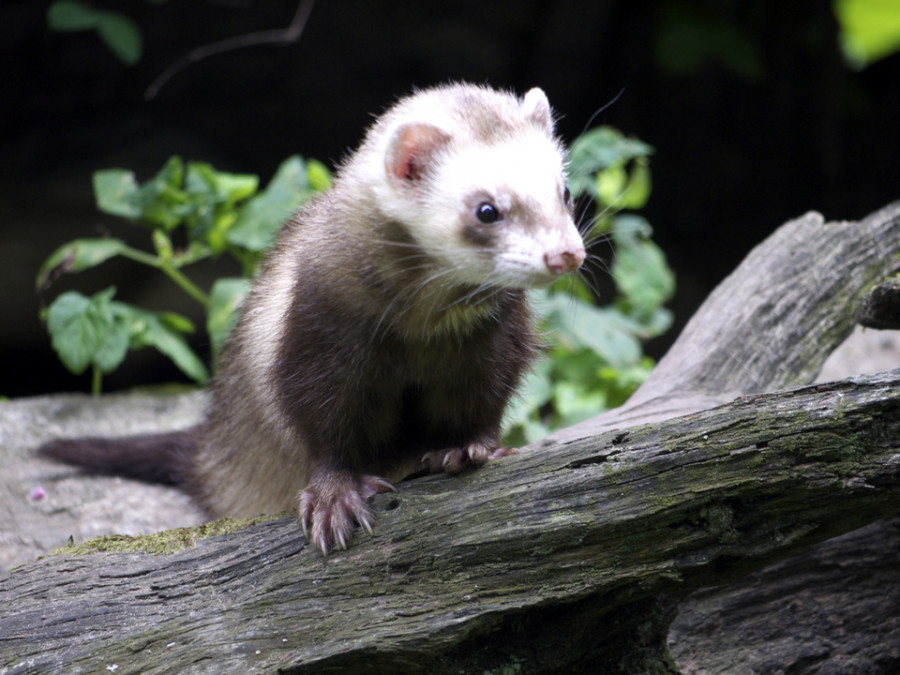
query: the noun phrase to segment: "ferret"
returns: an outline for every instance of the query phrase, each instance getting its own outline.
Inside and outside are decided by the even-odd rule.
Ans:
[[[419,91],[399,101],[371,125],[360,147],[341,164],[332,187],[312,200],[287,222],[263,264],[221,358],[204,422],[183,432],[109,439],[60,439],[44,445],[39,454],[95,471],[179,484],[214,517],[251,515],[295,508],[305,537],[326,556],[333,547],[346,548],[357,525],[372,533],[370,498],[404,477],[421,472],[458,471],[513,452],[500,446],[501,421],[507,404],[539,350],[525,289],[548,284],[579,269],[585,258],[585,246],[574,221],[572,199],[566,185],[566,154],[554,130],[554,117],[544,91],[534,87],[522,97],[476,85],[452,84]]]

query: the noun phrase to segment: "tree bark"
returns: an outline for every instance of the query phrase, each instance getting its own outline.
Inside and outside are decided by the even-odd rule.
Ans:
[[[639,392],[622,408],[558,433],[519,454],[458,477],[436,476],[403,483],[399,493],[378,496],[376,536],[358,534],[351,549],[323,559],[306,544],[290,517],[207,538],[175,554],[117,553],[52,556],[13,571],[0,588],[0,662],[16,673],[100,671],[117,666],[125,672],[449,672],[514,668],[521,672],[678,672],[665,641],[681,600],[699,588],[739,581],[777,559],[900,512],[900,371],[797,388],[813,378],[827,355],[850,333],[872,290],[900,268],[900,205],[893,205],[858,223],[825,223],[814,213],[784,225],[754,251],[710,297]],[[693,657],[680,643],[671,648],[684,664]]]

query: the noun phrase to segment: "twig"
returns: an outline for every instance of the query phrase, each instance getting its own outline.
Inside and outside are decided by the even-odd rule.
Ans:
[[[292,43],[298,40],[304,29],[313,7],[315,0],[302,0],[299,4],[296,12],[288,28],[259,31],[238,36],[193,49],[180,59],[171,65],[156,78],[147,89],[144,96],[145,100],[152,100],[169,80],[180,71],[189,65],[205,58],[240,48],[263,44],[277,44],[284,45]]]

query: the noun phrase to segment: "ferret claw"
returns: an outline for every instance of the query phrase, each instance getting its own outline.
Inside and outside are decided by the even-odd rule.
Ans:
[[[369,518],[365,513],[361,513],[357,515],[357,520],[359,524],[368,534],[373,535],[374,533],[373,527]]]
[[[384,478],[369,475],[371,476],[364,476],[361,480],[364,486],[364,495],[368,498],[382,492],[396,492],[398,491],[396,487]]]
[[[435,451],[430,451],[424,454],[421,460],[426,469],[433,473],[444,472],[452,474],[458,473],[470,466],[480,466],[491,460],[516,453],[516,449],[494,446],[489,443],[475,441],[463,447],[453,447]]]
[[[372,510],[366,502],[377,493],[397,490],[394,486],[384,479],[376,476],[359,476],[339,471],[322,471],[315,475],[306,488],[299,493],[297,499],[298,521],[306,539],[324,555],[334,548],[347,549],[354,527],[359,526],[370,534],[374,534]]]

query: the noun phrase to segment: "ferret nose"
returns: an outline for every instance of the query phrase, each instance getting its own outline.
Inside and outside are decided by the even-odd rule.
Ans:
[[[559,252],[549,252],[544,254],[544,261],[547,268],[552,274],[559,276],[577,271],[585,259],[585,250],[582,248],[574,250],[567,250]]]

